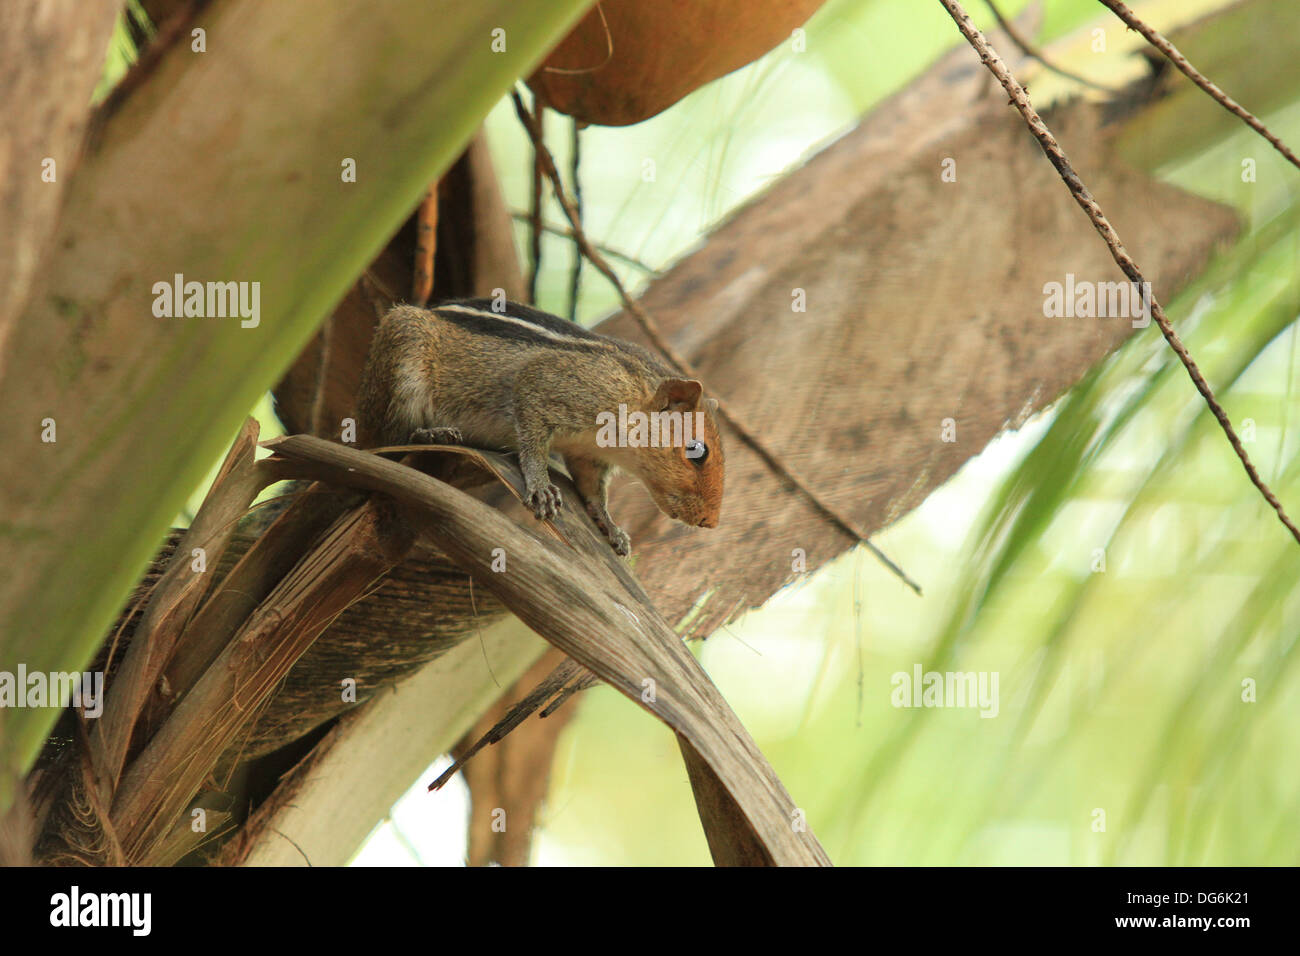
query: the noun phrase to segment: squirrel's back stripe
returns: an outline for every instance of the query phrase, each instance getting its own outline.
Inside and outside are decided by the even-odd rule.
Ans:
[[[557,316],[512,300],[505,300],[504,310],[496,309],[497,300],[481,297],[467,299],[451,300],[444,304],[461,306],[497,317],[507,315],[533,325],[541,327],[564,336],[573,336],[595,340],[607,340],[607,338]]]
[[[434,306],[430,309],[446,320],[466,327],[476,332],[502,338],[581,350],[620,351],[618,344],[606,338],[546,313],[513,303],[508,303],[506,312],[498,312],[477,307],[477,302],[491,300],[473,300],[464,302],[452,302]]]

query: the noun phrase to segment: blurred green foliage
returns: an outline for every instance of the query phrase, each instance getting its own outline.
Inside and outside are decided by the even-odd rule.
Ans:
[[[1296,741],[1300,699],[1293,659],[1300,618],[1300,551],[1256,493],[1184,372],[1154,326],[1142,332],[1049,410],[995,444],[877,541],[927,585],[921,601],[859,552],[844,556],[697,648],[705,665],[775,766],[834,860],[841,864],[1282,864],[1298,862]],[[636,128],[584,131],[582,183],[591,235],[657,270],[670,263],[733,208],[958,42],[940,5],[898,0],[833,0],[809,23],[806,55],[782,48]],[[1296,317],[1300,309],[1297,174],[1247,129],[1237,127],[1192,155],[1144,157],[1139,134],[1129,158],[1167,180],[1237,207],[1248,222],[1243,239],[1168,308],[1266,476],[1293,514],[1300,511]],[[538,863],[671,864],[710,862],[672,734],[607,690],[596,689],[563,739],[535,856]],[[892,707],[890,676],[918,664],[928,671],[986,671],[1000,674],[999,716],[983,720],[977,710]],[[511,115],[499,109],[489,123],[511,205],[528,208],[527,151]],[[539,301],[552,311],[565,312],[572,251],[567,239],[546,238]],[[1093,0],[1047,0],[1040,41],[1046,42],[1105,14]],[[578,315],[591,321],[615,305],[612,290],[588,268]],[[1289,143],[1300,142],[1300,105],[1263,117]],[[552,116],[549,138],[565,166],[569,121]],[[1073,61],[1062,64],[1105,78],[1109,66]],[[1241,182],[1241,158],[1258,162],[1256,182]],[[623,265],[628,285],[643,287],[647,271]],[[966,4],[982,27],[992,22],[982,2]],[[1116,49],[1124,29],[1102,19]]]

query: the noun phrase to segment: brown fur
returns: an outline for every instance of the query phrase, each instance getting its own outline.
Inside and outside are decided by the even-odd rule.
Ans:
[[[458,443],[518,452],[527,488],[527,501],[539,518],[551,517],[562,502],[546,471],[549,451],[560,453],[590,514],[620,554],[628,553],[629,541],[607,511],[607,487],[612,470],[618,467],[641,480],[662,512],[691,526],[716,527],[723,493],[724,459],[716,419],[697,382],[682,379],[643,348],[582,329],[556,317],[507,302],[498,314],[481,300],[473,303],[448,303],[430,310],[398,305],[387,314],[376,331],[358,394],[359,442],[365,447],[423,442]],[[599,413],[618,415],[620,403],[631,412],[703,411],[704,433],[696,435],[708,448],[703,460],[688,459],[685,447],[602,447],[597,441]]]

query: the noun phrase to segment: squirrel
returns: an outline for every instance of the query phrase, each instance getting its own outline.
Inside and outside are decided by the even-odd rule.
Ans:
[[[660,511],[688,525],[712,528],[718,524],[723,492],[724,460],[713,400],[703,398],[701,382],[682,378],[645,348],[590,331],[544,311],[501,299],[466,299],[423,309],[408,305],[394,306],[378,324],[361,378],[357,404],[358,439],[362,447],[409,444],[461,444],[518,452],[526,487],[525,501],[539,520],[554,517],[563,501],[548,475],[548,455],[556,450],[561,456],[587,511],[618,555],[630,554],[630,538],[609,515],[607,492],[612,471],[620,468],[643,482]]]

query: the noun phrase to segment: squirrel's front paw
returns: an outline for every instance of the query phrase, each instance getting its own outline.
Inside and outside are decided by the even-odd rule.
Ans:
[[[527,492],[526,502],[539,520],[554,518],[562,506],[562,499],[559,489],[554,485],[549,483],[539,488],[535,488]]]
[[[463,436],[459,429],[452,427],[422,428],[414,429],[411,434],[409,444],[423,444],[460,445],[464,444]]]
[[[627,533],[617,526],[613,526],[607,532],[607,536],[615,553],[623,557],[630,555],[630,538]]]

